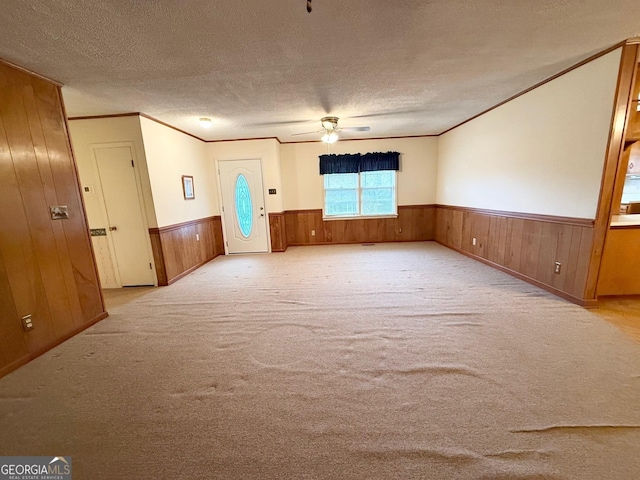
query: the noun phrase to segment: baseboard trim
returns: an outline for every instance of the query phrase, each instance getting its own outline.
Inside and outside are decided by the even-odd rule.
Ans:
[[[491,261],[479,256],[473,254],[452,246],[448,245],[436,240],[436,243],[489,266],[542,289],[551,293],[570,302],[586,308],[595,308],[599,305],[597,300],[582,299],[569,294],[552,286],[548,285],[530,277]]]
[[[26,355],[4,367],[0,368],[0,378],[1,378],[54,348],[102,320],[108,317],[109,313],[105,311],[80,326],[75,328],[64,335],[43,347],[33,352]]]
[[[372,244],[393,243],[409,243],[424,242],[435,241],[432,239],[427,240],[397,240],[375,241],[356,241],[334,242],[328,242],[306,243],[289,243],[289,246],[301,247],[316,246],[344,245],[366,244],[368,245]]]

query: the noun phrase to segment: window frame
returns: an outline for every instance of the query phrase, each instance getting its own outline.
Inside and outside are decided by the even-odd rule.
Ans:
[[[372,187],[366,188],[362,188],[362,173],[367,173],[369,172],[347,173],[341,173],[327,174],[323,175],[323,203],[322,216],[323,220],[337,220],[360,219],[393,218],[397,218],[398,214],[397,183],[398,185],[397,170],[381,170],[393,173],[393,194],[394,212],[382,214],[362,214],[363,196],[363,191],[369,189],[373,189]],[[339,188],[329,189],[326,188],[326,175],[357,175],[357,188],[356,186],[358,214],[341,214],[331,215],[326,213],[327,208],[326,194],[327,190],[354,190],[352,189],[337,189]]]

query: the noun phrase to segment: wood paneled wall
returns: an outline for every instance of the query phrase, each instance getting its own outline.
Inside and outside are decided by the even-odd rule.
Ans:
[[[435,205],[398,206],[398,216],[394,218],[384,218],[337,220],[323,221],[321,209],[285,211],[285,223],[287,246],[297,245],[332,244],[380,242],[415,241],[433,240],[435,225]]]
[[[607,234],[597,286],[597,295],[640,295],[640,226],[632,226],[630,227],[612,227]]]
[[[163,227],[149,229],[158,281],[158,285],[165,286],[171,284],[219,255],[224,254],[223,235],[220,215]]]
[[[287,239],[285,213],[269,213],[269,221],[271,244],[271,252],[284,252],[288,246]]]
[[[0,61],[0,377],[106,316],[75,165],[70,146],[61,94],[59,86]],[[68,207],[69,219],[51,220],[49,206],[64,205]],[[34,330],[23,331],[21,317],[32,314]]]
[[[566,299],[589,307],[596,302],[584,299],[593,235],[593,220],[491,211],[458,207],[438,206],[435,239],[439,243],[530,282]],[[554,273],[555,262],[561,262],[561,270],[559,274]],[[471,240],[476,237],[476,246]]]

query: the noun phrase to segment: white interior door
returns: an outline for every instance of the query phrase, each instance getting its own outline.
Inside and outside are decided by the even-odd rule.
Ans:
[[[154,285],[155,279],[148,247],[148,232],[145,226],[142,207],[134,169],[133,157],[130,147],[125,146],[117,147],[94,147],[94,151],[109,225],[107,226],[108,234],[111,238],[114,249],[116,268],[122,286]]]
[[[252,160],[235,160],[219,161],[218,166],[223,212],[223,220],[225,239],[228,254],[247,253],[262,253],[270,251],[267,230],[267,219],[265,207],[261,163],[260,158]]]

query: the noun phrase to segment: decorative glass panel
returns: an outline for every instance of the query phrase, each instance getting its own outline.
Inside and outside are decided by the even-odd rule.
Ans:
[[[242,234],[247,239],[251,233],[253,224],[253,211],[249,185],[244,175],[241,174],[237,177],[235,189],[235,200],[237,220]]]

